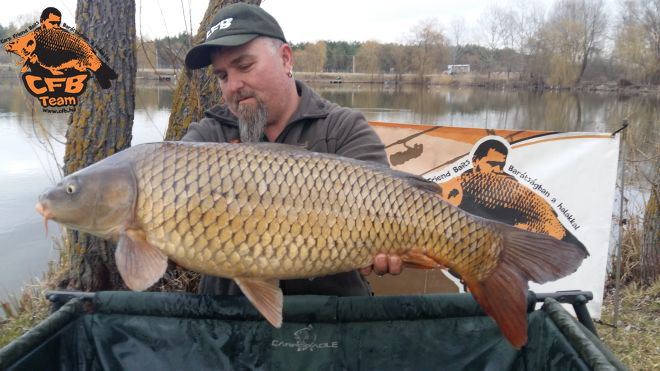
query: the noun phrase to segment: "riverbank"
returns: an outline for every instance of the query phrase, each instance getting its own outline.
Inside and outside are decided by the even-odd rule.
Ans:
[[[556,86],[544,85],[520,79],[519,74],[514,72],[510,73],[500,72],[489,74],[471,73],[455,75],[441,74],[435,74],[425,75],[423,81],[426,86],[431,87],[437,86],[472,87],[501,90],[508,89],[515,90],[519,89],[537,91],[582,91],[612,93],[623,95],[660,95],[660,86],[640,85],[626,80],[616,81],[585,81],[577,86]],[[311,83],[370,85],[383,85],[387,87],[395,87],[399,85],[421,85],[422,79],[416,74],[389,74],[379,73],[375,74],[340,72],[295,72],[295,77],[300,80]],[[139,68],[136,75],[138,80],[159,81],[175,81],[180,70],[169,68],[154,69],[150,68]],[[12,65],[5,64],[0,66],[0,78],[14,78],[20,75],[20,70]]]
[[[628,82],[602,82],[586,81],[577,86],[570,87],[542,85],[519,79],[519,73],[493,73],[489,76],[485,74],[472,73],[458,75],[438,74],[424,75],[424,84],[429,87],[438,86],[467,87],[475,87],[500,90],[511,89],[559,91],[584,91],[612,93],[626,95],[660,95],[660,86],[639,85]],[[295,72],[296,78],[306,82],[336,84],[352,84],[365,85],[374,84],[389,87],[395,87],[399,84],[404,85],[420,85],[421,79],[417,74],[376,74],[354,73],[327,73]]]

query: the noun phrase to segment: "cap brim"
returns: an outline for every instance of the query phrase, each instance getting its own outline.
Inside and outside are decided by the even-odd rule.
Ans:
[[[230,35],[207,41],[190,49],[186,55],[185,60],[185,65],[190,69],[197,69],[205,67],[211,64],[211,52],[219,47],[226,46],[240,46],[252,40],[258,36],[258,34],[242,34],[238,35]]]

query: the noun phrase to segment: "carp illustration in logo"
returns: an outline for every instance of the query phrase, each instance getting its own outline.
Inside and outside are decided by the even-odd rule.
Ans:
[[[477,146],[472,157],[472,169],[468,169],[459,176],[440,184],[441,196],[450,203],[474,215],[496,220],[533,232],[549,235],[563,241],[572,243],[582,250],[586,251],[585,247],[560,221],[556,212],[544,199],[511,175],[504,172],[508,151],[504,138],[486,140]]]
[[[6,44],[5,48],[7,52],[13,53],[24,59],[16,64],[23,64],[21,72],[25,73],[23,79],[28,91],[39,98],[44,106],[62,105],[52,98],[72,97],[75,106],[75,97],[83,92],[85,87],[85,82],[89,76],[88,71],[93,72],[98,82],[103,89],[111,87],[111,80],[117,79],[117,73],[105,63],[99,59],[90,46],[84,41],[60,27],[61,19],[61,13],[55,8],[50,7],[44,10],[41,16],[39,28]],[[29,68],[33,74],[26,73]]]

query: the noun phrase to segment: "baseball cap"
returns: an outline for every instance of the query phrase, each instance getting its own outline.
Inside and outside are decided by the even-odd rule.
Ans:
[[[220,46],[240,46],[259,36],[266,36],[286,41],[282,29],[274,18],[260,7],[254,5],[242,3],[237,3],[222,8],[218,11],[205,35],[205,41],[189,50],[185,58],[185,64],[190,69],[196,69],[208,66],[211,62],[211,51]]]

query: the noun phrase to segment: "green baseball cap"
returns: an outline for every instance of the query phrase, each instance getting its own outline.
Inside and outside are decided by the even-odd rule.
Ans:
[[[206,34],[204,42],[190,49],[185,58],[185,64],[190,69],[197,69],[211,65],[211,51],[221,46],[240,46],[259,36],[265,36],[281,40],[286,42],[283,32],[277,21],[268,13],[258,6],[242,3],[237,3],[221,8],[216,14]]]

